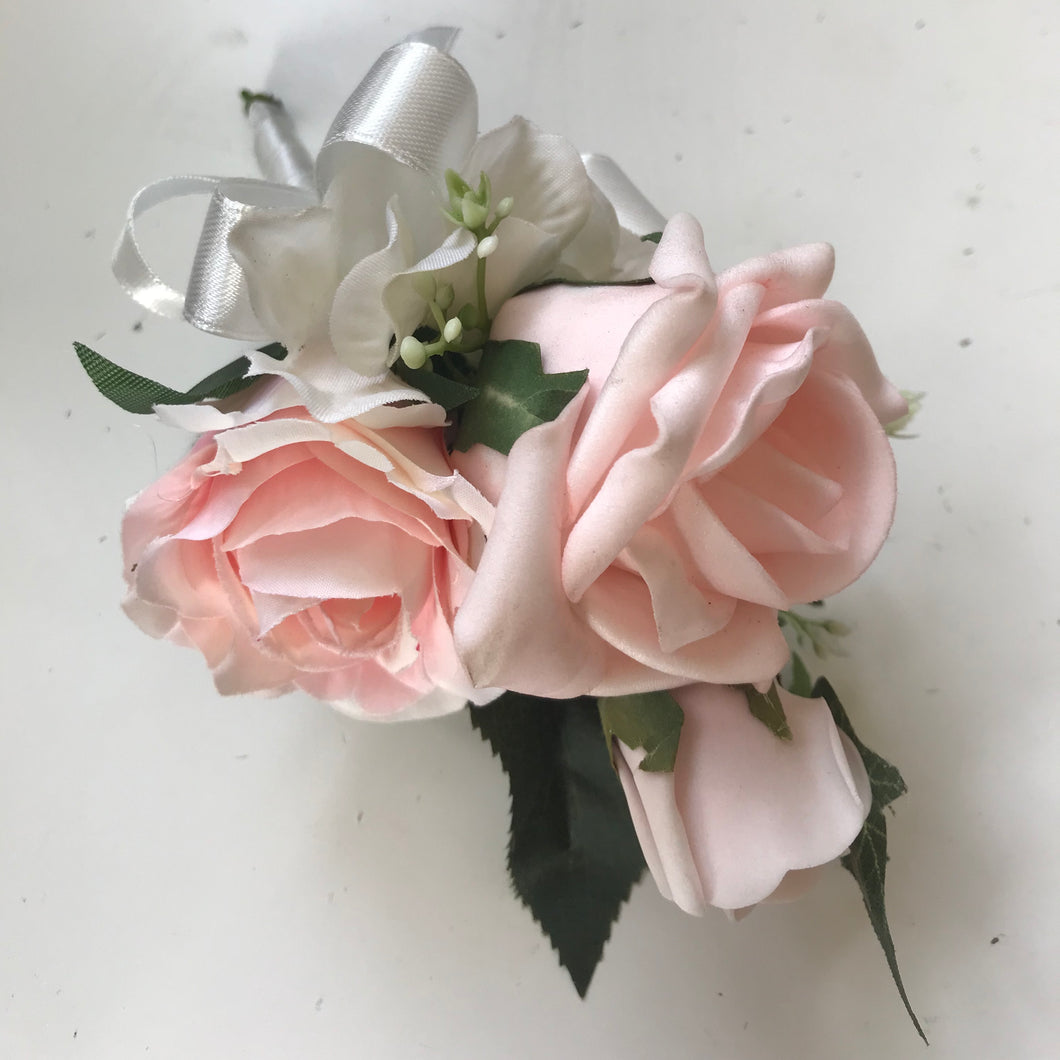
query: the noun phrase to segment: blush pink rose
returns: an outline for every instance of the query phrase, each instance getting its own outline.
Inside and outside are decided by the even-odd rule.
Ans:
[[[638,768],[645,754],[616,740],[616,763],[645,859],[661,893],[689,914],[701,915],[709,905],[738,912],[766,900],[787,900],[797,897],[816,880],[817,868],[843,854],[860,831],[872,803],[869,782],[861,758],[851,742],[836,727],[824,699],[806,699],[779,691],[793,737],[790,742],[779,739],[750,713],[744,693],[730,687],[698,684],[677,689],[673,694],[685,715],[673,773],[646,772]]]
[[[456,644],[475,682],[550,697],[623,694],[701,682],[725,684],[769,680],[789,656],[775,616],[778,610],[835,593],[859,576],[874,558],[891,525],[895,500],[895,466],[883,424],[905,413],[905,400],[882,376],[863,332],[845,306],[822,299],[833,272],[833,251],[822,243],[760,257],[715,276],[696,220],[681,214],[669,222],[652,261],[650,286],[547,287],[509,300],[496,320],[493,336],[537,341],[547,373],[589,368],[588,383],[557,419],[522,434],[506,457],[479,444],[454,457],[455,466],[497,506],[496,519],[455,627]]]
[[[148,633],[200,649],[221,693],[304,691],[355,715],[382,719],[432,716],[490,700],[496,692],[473,688],[454,650],[450,623],[472,577],[467,558],[473,519],[489,524],[489,505],[448,465],[440,425],[445,416],[436,405],[376,411],[376,429],[354,421],[322,425],[300,409],[287,409],[250,424],[204,436],[181,463],[131,502],[123,526],[128,615]]]

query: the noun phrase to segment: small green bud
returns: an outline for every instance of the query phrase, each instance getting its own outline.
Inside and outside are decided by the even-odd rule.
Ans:
[[[850,627],[843,623],[835,620],[827,620],[822,624],[825,631],[830,634],[836,636],[847,636],[851,631]]]
[[[489,178],[485,171],[480,171],[480,177],[478,189],[475,195],[476,201],[488,208],[491,198],[491,183]]]
[[[435,298],[436,303],[443,312],[449,309],[453,302],[455,294],[452,284],[444,283],[437,287]]]
[[[479,241],[476,252],[479,259],[484,259],[496,251],[499,244],[498,238],[495,234],[486,237]]]
[[[400,356],[409,368],[415,369],[423,367],[427,360],[427,354],[425,345],[413,336],[406,336],[402,341],[400,348]]]
[[[461,205],[461,212],[464,224],[469,229],[474,230],[482,227],[486,222],[488,215],[487,205],[479,204],[469,191],[463,198]]]
[[[446,322],[443,332],[443,337],[447,343],[455,343],[459,341],[462,335],[463,327],[459,317],[454,317]]]
[[[435,298],[437,287],[437,283],[433,274],[428,272],[417,272],[412,275],[411,282],[414,290],[419,297],[428,302]]]
[[[514,205],[514,200],[510,195],[501,199],[495,209],[495,216],[497,220],[501,220],[510,215]]]

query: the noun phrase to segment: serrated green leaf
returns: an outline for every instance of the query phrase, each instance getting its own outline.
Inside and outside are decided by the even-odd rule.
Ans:
[[[751,683],[735,686],[745,694],[751,714],[764,724],[778,738],[789,741],[793,738],[779,695],[775,680],[766,693],[759,692]]]
[[[514,888],[550,940],[580,996],[584,997],[615,920],[645,866],[620,783],[610,765],[607,749],[601,735],[595,699],[553,700],[507,692],[488,706],[470,708],[470,721],[498,756],[508,776],[511,795],[511,829],[507,861]]]
[[[117,365],[78,341],[73,345],[81,363],[97,390],[124,410],[137,414],[151,414],[157,404],[181,405],[228,397],[248,387],[260,377],[245,376],[250,364],[245,356],[236,359],[197,383],[188,390],[181,392]],[[273,343],[259,351],[280,360],[286,355],[286,350],[279,344]]]
[[[660,691],[612,697],[601,697],[598,701],[600,717],[608,747],[613,758],[612,738],[616,737],[631,748],[644,748],[646,753],[638,768],[648,772],[672,772],[674,768],[684,716],[683,710],[669,692]]]
[[[640,236],[642,242],[650,242],[656,244],[660,242],[663,233],[660,231],[650,233]]]
[[[899,995],[916,1030],[927,1045],[928,1040],[912,1008],[902,980],[885,908],[885,881],[887,857],[887,828],[883,809],[906,791],[906,786],[897,768],[864,745],[854,731],[848,715],[830,683],[823,677],[818,679],[812,691],[813,698],[825,698],[837,726],[855,745],[864,763],[872,791],[872,806],[862,830],[851,845],[849,852],[841,858],[841,863],[857,882],[873,929],[882,948]]]
[[[464,406],[453,448],[464,452],[476,443],[481,443],[507,455],[516,440],[529,429],[555,419],[584,384],[588,376],[588,369],[550,374],[543,372],[539,344],[515,340],[485,343],[475,380],[479,393]]]
[[[391,367],[391,371],[404,381],[422,392],[433,402],[450,411],[465,405],[479,394],[478,388],[448,378],[433,370],[429,371],[423,368],[413,369],[399,359]]]

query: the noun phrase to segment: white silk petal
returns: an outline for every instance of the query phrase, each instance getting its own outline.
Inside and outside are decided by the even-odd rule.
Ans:
[[[297,351],[292,351],[284,361],[277,361],[263,353],[250,353],[251,374],[275,375],[285,380],[298,395],[298,401],[315,419],[328,423],[357,418],[384,405],[400,402],[425,403],[426,399],[422,392],[403,382],[387,370],[372,378],[361,375],[339,361],[329,339],[307,344]]]
[[[330,313],[330,333],[335,352],[341,362],[360,376],[374,378],[385,372],[393,357],[390,346],[393,326],[384,304],[384,292],[395,274],[408,267],[412,259],[411,242],[395,209],[391,205],[386,211],[388,235],[387,246],[363,258],[356,263],[338,286]]]
[[[506,124],[481,136],[469,155],[464,174],[469,183],[476,184],[481,170],[490,176],[494,201],[511,196],[514,204],[511,216],[527,221],[548,235],[559,237],[562,247],[570,242],[587,221],[592,207],[591,183],[578,153],[570,143],[558,135],[545,133],[522,117],[515,117]],[[503,221],[497,233],[503,241],[505,225]]]
[[[263,329],[290,348],[297,348],[323,332],[339,280],[338,241],[334,215],[325,207],[312,207],[298,213],[257,211],[236,225],[229,236],[229,246],[233,257],[243,270],[252,307]]]

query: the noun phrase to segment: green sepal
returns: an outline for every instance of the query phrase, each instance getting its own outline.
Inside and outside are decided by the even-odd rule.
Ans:
[[[872,805],[864,826],[840,862],[857,882],[872,926],[886,958],[893,980],[912,1023],[926,1045],[928,1040],[912,1008],[901,977],[885,908],[885,878],[887,859],[887,831],[883,809],[908,790],[898,769],[867,747],[855,733],[847,713],[830,683],[822,676],[813,686],[812,697],[825,699],[836,725],[853,743],[862,759],[869,778],[872,795]]]
[[[913,439],[918,435],[904,433],[905,429],[918,414],[921,410],[926,396],[926,392],[916,392],[903,389],[900,393],[907,403],[908,410],[906,414],[884,425],[884,429],[888,436],[898,439]]]
[[[254,92],[245,88],[240,90],[240,96],[243,102],[244,115],[249,115],[251,105],[256,102],[262,102],[273,106],[282,107],[283,105],[280,99],[274,95],[264,92]]]
[[[660,231],[653,232],[643,235],[640,238],[642,242],[650,242],[656,244],[660,243],[663,233]]]
[[[444,177],[448,194],[450,210],[457,218],[461,218],[461,204],[464,195],[471,191],[470,185],[453,169],[449,168],[445,172]],[[455,222],[462,225],[462,219]]]
[[[580,996],[584,997],[618,914],[645,866],[620,782],[614,772],[601,734],[596,700],[586,696],[571,700],[546,699],[508,692],[487,706],[469,708],[471,723],[490,744],[508,775],[511,795],[511,829],[508,850],[508,866],[514,889],[547,935]]]
[[[478,396],[479,392],[477,388],[449,378],[435,371],[424,368],[413,369],[399,359],[392,365],[390,370],[405,382],[424,393],[432,402],[441,406],[447,411],[451,411],[464,405]]]
[[[793,694],[805,698],[811,698],[813,693],[813,683],[812,678],[800,654],[795,650],[791,651],[790,676],[786,685],[787,690]]]
[[[680,706],[669,692],[659,691],[611,697],[601,697],[598,701],[600,717],[608,747],[614,765],[613,738],[617,737],[630,748],[644,748],[646,753],[638,768],[648,772],[670,772],[674,770],[684,714]]]
[[[107,398],[125,410],[135,414],[151,414],[157,404],[176,405],[192,404],[206,400],[226,398],[248,387],[261,377],[245,375],[251,364],[246,356],[240,357],[214,372],[184,392],[178,391],[119,366],[81,343],[75,342],[74,347],[81,364],[97,389]],[[273,343],[259,351],[280,360],[287,354],[280,344]]]
[[[476,443],[481,443],[507,455],[515,441],[529,429],[556,418],[586,382],[589,369],[551,374],[543,373],[539,345],[521,340],[485,343],[474,381],[479,390],[479,394],[464,406],[454,445],[457,450],[465,451]]]
[[[748,706],[753,716],[763,723],[778,738],[789,741],[793,738],[779,695],[777,683],[773,680],[767,693],[759,692],[751,683],[734,686],[746,696]]]

